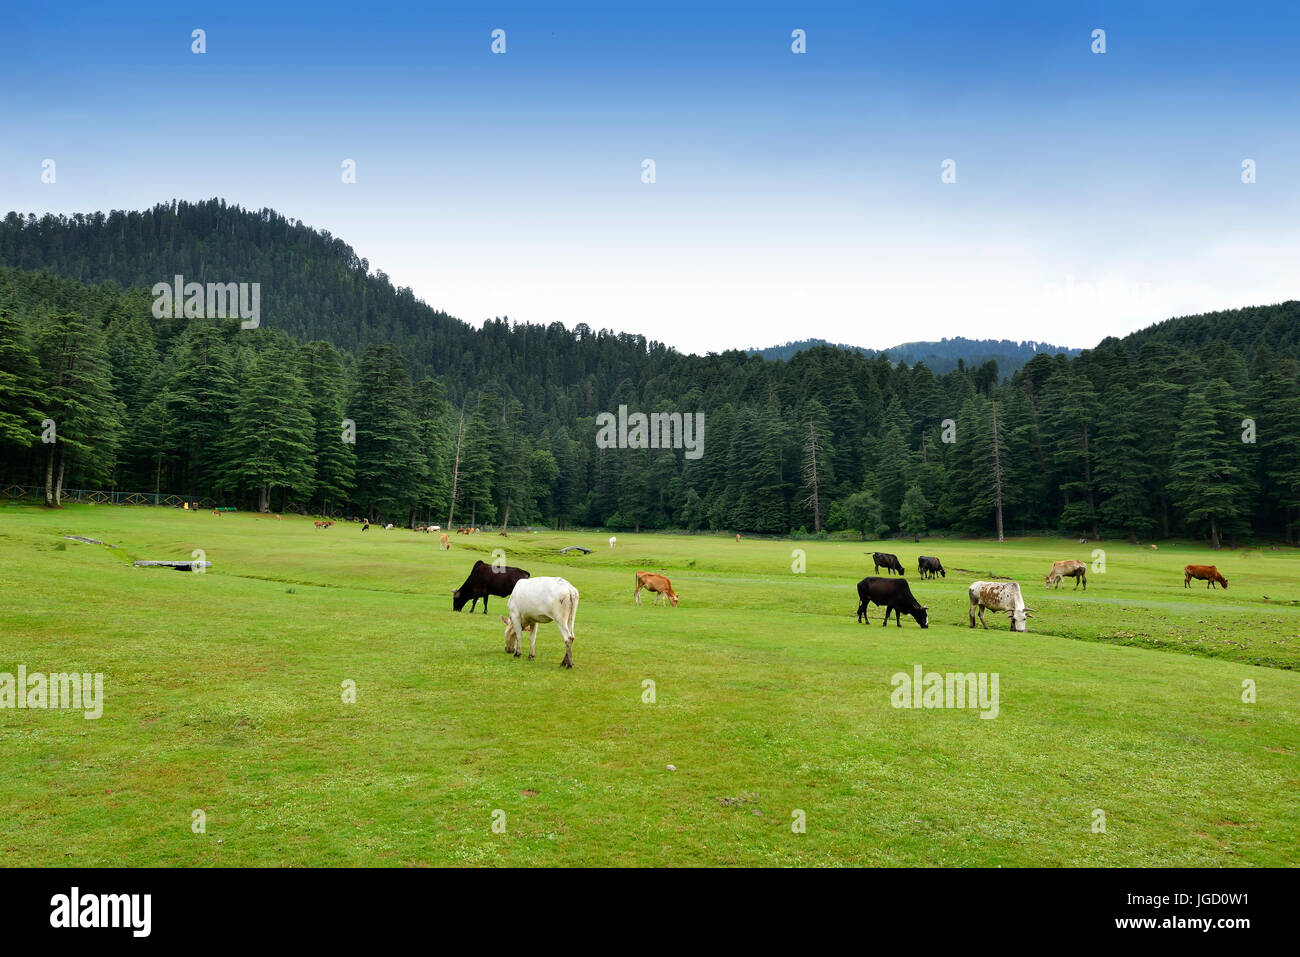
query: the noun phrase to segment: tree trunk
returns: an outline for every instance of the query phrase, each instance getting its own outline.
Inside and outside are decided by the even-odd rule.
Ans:
[[[1083,430],[1084,474],[1087,491],[1086,498],[1089,508],[1089,514],[1091,518],[1091,538],[1095,541],[1099,539],[1099,531],[1097,522],[1092,483],[1091,469],[1087,429],[1086,426]]]
[[[454,509],[457,494],[459,471],[459,464],[464,427],[464,411],[462,406],[458,427],[455,456],[454,461],[447,527],[449,532],[453,526]]]
[[[1214,515],[1210,515],[1210,525],[1211,533],[1210,542],[1212,549],[1218,550],[1221,546],[1221,543],[1216,521]]]
[[[44,490],[45,503],[47,507],[55,507],[53,492],[53,480],[55,449],[55,445],[51,444],[48,449]]]
[[[992,403],[993,457],[995,492],[995,514],[997,538],[998,542],[1004,542],[1003,517],[1003,487],[999,448],[999,432],[996,403]]]
[[[259,491],[259,499],[258,512],[265,513],[269,511],[269,490],[267,484],[261,484]]]
[[[55,507],[61,507],[61,497],[63,482],[65,463],[64,457],[60,454],[58,458],[58,464],[55,484],[54,495]]]

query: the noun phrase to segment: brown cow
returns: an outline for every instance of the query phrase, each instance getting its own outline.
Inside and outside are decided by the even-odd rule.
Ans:
[[[665,599],[665,604],[670,601],[673,607],[678,607],[678,597],[674,592],[668,577],[650,572],[638,571],[636,575],[636,589],[634,596],[637,605],[641,605],[640,591],[644,588],[657,595],[652,604],[658,604],[661,598]]]
[[[445,532],[440,535],[440,550],[450,550],[449,537]]]
[[[1075,579],[1075,590],[1077,590],[1081,581],[1086,592],[1086,573],[1087,567],[1086,563],[1076,560],[1061,560],[1053,563],[1052,569],[1045,578],[1045,584],[1049,587],[1059,587],[1065,577],[1071,577]]]
[[[1185,577],[1184,582],[1185,588],[1189,588],[1191,579],[1203,580],[1207,581],[1207,588],[1213,588],[1216,582],[1227,589],[1228,585],[1228,580],[1219,573],[1216,566],[1196,565],[1187,565],[1184,569]]]

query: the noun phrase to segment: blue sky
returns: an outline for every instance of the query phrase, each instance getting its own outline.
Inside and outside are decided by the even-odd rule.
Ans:
[[[693,352],[815,336],[880,348],[910,339],[963,335],[1089,345],[1172,315],[1297,298],[1300,255],[1300,13],[1293,4],[851,3],[350,5],[168,4],[32,6],[5,2],[0,9],[0,206],[36,213],[143,207],[173,198],[221,197],[254,208],[268,206],[336,235],[427,302],[477,324],[492,316],[633,330]],[[207,53],[191,53],[192,29],[206,30]],[[357,183],[340,182],[342,160],[356,160]],[[491,53],[491,31],[506,30],[506,54]],[[1257,183],[1241,183],[1242,160],[1256,160]],[[806,30],[807,53],[791,53],[793,29]],[[41,183],[43,159],[57,161],[57,182]],[[956,161],[956,183],[940,182],[943,160]],[[1096,28],[1106,30],[1106,53],[1090,52]],[[645,158],[656,161],[656,183],[640,181]]]

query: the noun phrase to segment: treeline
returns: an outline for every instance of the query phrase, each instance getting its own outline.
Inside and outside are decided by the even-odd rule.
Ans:
[[[928,369],[823,346],[778,363],[736,352],[690,357],[638,336],[491,321],[480,330],[436,312],[374,274],[342,243],[275,216],[220,206],[177,204],[171,224],[153,214],[114,214],[71,226],[11,216],[0,230],[0,250],[8,259],[72,274],[78,282],[27,269],[0,268],[0,482],[75,487],[187,493],[247,507],[361,514],[398,523],[455,518],[458,522],[732,530],[771,533],[854,530],[869,536],[947,531],[981,536],[1039,531],[1137,538],[1188,534],[1214,541],[1257,535],[1293,536],[1300,514],[1300,302],[1173,321],[1078,356],[1039,354],[1007,380],[992,362],[936,375]],[[263,328],[241,331],[238,321],[153,318],[149,291],[101,281],[107,261],[141,287],[184,273],[187,281],[263,281]],[[597,416],[622,405],[633,412],[705,413],[703,456],[693,460],[681,449],[597,448]],[[351,316],[331,299],[349,290],[359,305]],[[202,228],[181,225],[199,207],[214,220]],[[285,322],[277,298],[303,306],[293,323]],[[56,424],[58,443],[42,442],[42,421]],[[206,255],[207,272],[189,266]]]
[[[894,361],[912,365],[923,363],[937,374],[944,374],[957,368],[958,364],[979,366],[993,360],[1004,375],[1014,374],[1039,352],[1053,354],[1060,352],[1070,357],[1077,356],[1081,350],[1060,348],[1043,342],[1003,340],[976,340],[963,337],[954,337],[933,341],[907,342],[881,351],[852,345],[831,343],[824,339],[810,338],[787,342],[781,345],[747,351],[764,358],[788,360],[798,353],[822,345],[857,351],[869,358],[883,354]]]

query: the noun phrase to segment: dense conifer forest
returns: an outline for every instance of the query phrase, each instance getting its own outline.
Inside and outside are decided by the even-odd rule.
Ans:
[[[1300,506],[1300,301],[1170,320],[1073,356],[1037,352],[1009,377],[990,359],[945,371],[821,345],[775,361],[741,350],[695,357],[634,334],[492,320],[479,329],[427,306],[335,238],[268,210],[255,212],[214,201],[163,204],[146,211],[39,218],[10,213],[0,227],[0,485],[40,485],[52,505],[70,488],[173,493],[253,508],[367,516],[388,521],[703,529],[775,534],[850,531],[869,537],[947,532],[981,536],[1047,531],[1135,540],[1185,535],[1226,543],[1247,537],[1294,538]],[[247,330],[237,318],[155,317],[153,287],[178,275],[193,283],[261,283],[261,325]],[[599,448],[597,418],[622,406],[633,412],[704,413],[703,455],[693,459],[681,448]]]

